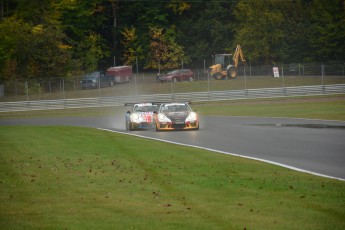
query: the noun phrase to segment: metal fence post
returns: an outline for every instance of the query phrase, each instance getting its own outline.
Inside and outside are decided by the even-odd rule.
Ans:
[[[73,78],[73,89],[74,93],[76,93],[75,80],[74,76]]]
[[[64,79],[62,79],[62,87],[63,99],[65,99],[65,94],[64,83]]]
[[[26,79],[25,85],[25,89],[27,102],[29,99],[29,95],[27,94],[29,94],[28,90],[29,92],[28,86],[28,82]]]
[[[322,85],[324,85],[324,81],[325,69],[325,65],[323,64],[321,64],[321,75]]]
[[[210,92],[210,74],[211,73],[207,72],[208,83],[208,87],[207,91]]]
[[[282,70],[281,74],[282,72],[282,77],[284,77],[284,71],[283,64],[281,64],[281,72]]]
[[[136,56],[136,68],[135,83],[135,94],[137,97],[137,83],[138,69],[138,60]]]
[[[16,78],[15,81],[15,86],[14,84],[15,90],[14,88],[15,92],[16,97],[18,94],[18,82]]]
[[[300,78],[300,70],[301,66],[299,62],[299,75],[298,75]]]
[[[135,96],[137,96],[137,74],[135,74],[134,79],[135,92]]]
[[[173,82],[172,78],[170,82],[171,88],[171,96],[173,102],[175,97],[174,95]]]
[[[262,65],[261,69],[261,73],[262,75],[261,76],[265,75],[264,74],[264,67]]]
[[[284,72],[283,68],[283,64],[281,64],[281,72],[282,82],[282,86],[284,97],[286,95],[285,82]]]
[[[302,62],[301,67],[301,76],[304,76],[304,64]]]
[[[244,65],[244,80],[245,86],[245,90],[247,90],[246,81],[246,69]]]
[[[41,98],[41,84],[42,83],[38,82],[38,89],[40,97],[38,98]]]
[[[98,85],[99,97],[101,97],[101,86],[100,88],[101,84],[101,79],[99,76]]]

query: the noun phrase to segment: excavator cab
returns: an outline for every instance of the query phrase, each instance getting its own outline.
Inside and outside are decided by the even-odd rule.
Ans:
[[[225,66],[227,63],[230,64],[230,62],[232,54],[216,54],[215,57],[215,61],[214,59],[215,64],[222,64],[220,65]]]

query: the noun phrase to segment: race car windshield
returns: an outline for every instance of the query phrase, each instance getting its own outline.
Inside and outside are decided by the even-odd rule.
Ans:
[[[163,112],[189,112],[189,107],[186,105],[167,105],[161,108],[162,113]]]
[[[138,106],[134,108],[134,111],[137,112],[152,112],[157,111],[157,106],[155,105],[151,105],[149,106]]]

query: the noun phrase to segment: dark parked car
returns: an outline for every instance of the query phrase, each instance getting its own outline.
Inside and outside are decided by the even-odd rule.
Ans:
[[[177,69],[167,73],[166,75],[158,76],[158,80],[161,82],[171,82],[184,81],[193,81],[194,79],[194,73],[189,69]]]
[[[104,72],[98,71],[96,71],[92,73],[87,75],[84,77],[83,78],[80,83],[80,87],[83,89],[90,88],[97,88],[102,87],[113,86],[114,84],[114,77],[105,75]]]

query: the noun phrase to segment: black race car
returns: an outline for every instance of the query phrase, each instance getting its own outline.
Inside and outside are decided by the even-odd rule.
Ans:
[[[155,115],[155,121],[156,131],[169,130],[199,130],[199,119],[197,113],[193,112],[191,108],[188,103],[164,103],[160,105],[159,111]]]

